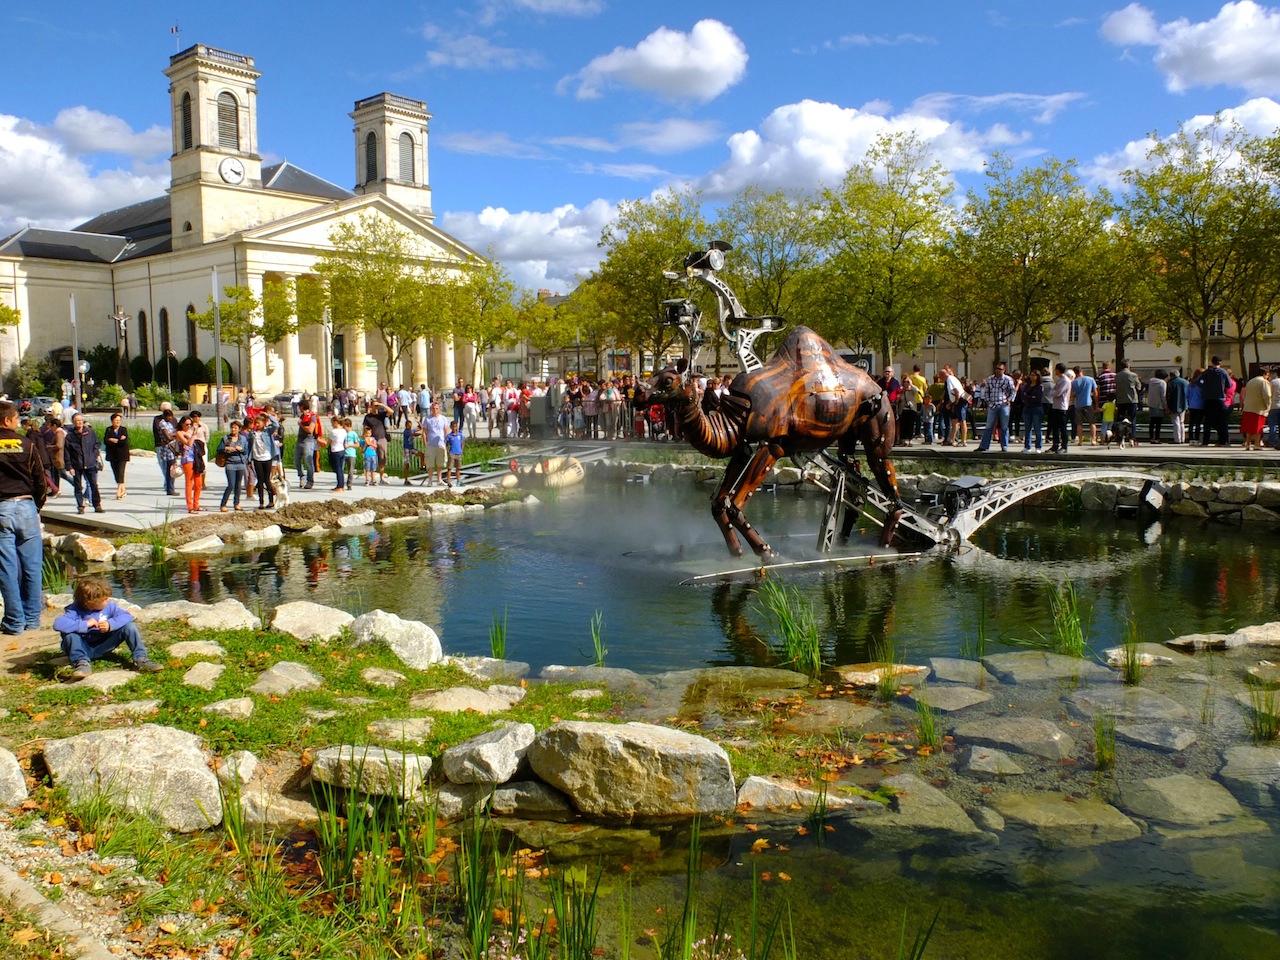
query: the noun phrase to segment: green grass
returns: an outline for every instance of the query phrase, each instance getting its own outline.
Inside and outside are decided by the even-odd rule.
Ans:
[[[594,614],[590,626],[594,654],[592,663],[597,667],[603,667],[608,652],[603,635],[603,612],[598,610]]]
[[[1273,741],[1280,737],[1280,697],[1275,689],[1252,685],[1249,688],[1249,708],[1247,712],[1247,723],[1250,734],[1255,743],[1264,743]]]
[[[41,568],[43,589],[48,593],[53,594],[66,593],[70,586],[70,579],[67,566],[64,560],[52,553],[46,553],[43,558]]]
[[[1088,625],[1081,611],[1079,599],[1073,584],[1069,581],[1062,585],[1054,585],[1050,597],[1050,608],[1052,620],[1051,647],[1055,653],[1081,658],[1087,654]]]
[[[937,750],[942,744],[942,734],[939,725],[939,716],[938,711],[928,705],[922,697],[923,687],[916,691],[915,705],[916,709],[916,727],[920,745]]]
[[[820,676],[824,664],[823,643],[813,606],[796,587],[787,587],[778,580],[767,577],[763,582],[758,593],[762,613],[769,619],[775,639],[773,646],[778,658],[783,664],[812,677]]]
[[[496,659],[506,659],[508,630],[508,615],[505,607],[500,622],[495,611],[489,631],[489,640],[491,656]]]
[[[1141,626],[1136,616],[1132,614],[1124,620],[1124,635],[1122,643],[1122,680],[1125,685],[1137,686],[1141,683],[1143,671],[1139,646],[1143,643]]]
[[[1116,746],[1115,717],[1109,714],[1101,712],[1095,715],[1094,722],[1095,765],[1098,770],[1109,770],[1114,768],[1116,756]]]

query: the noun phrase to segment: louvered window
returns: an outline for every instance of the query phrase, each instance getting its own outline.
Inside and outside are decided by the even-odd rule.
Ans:
[[[160,353],[162,357],[169,354],[171,350],[171,345],[169,319],[167,308],[161,308],[159,313],[160,339]]]
[[[186,318],[188,349],[188,356],[196,356],[198,352],[198,331],[197,324],[195,320],[195,310],[193,305],[188,305],[186,312]]]
[[[137,317],[139,352],[141,356],[150,362],[150,346],[148,325],[146,311],[140,310]]]
[[[192,102],[190,93],[184,93],[181,102],[181,149],[184,151],[193,148],[193,133]]]
[[[414,171],[414,141],[412,135],[406,132],[399,137],[399,178],[402,183],[411,184],[415,182]]]
[[[378,170],[377,154],[378,152],[376,135],[371,132],[367,135],[365,142],[365,160],[366,172],[365,183],[375,182],[378,178],[377,170]]]
[[[233,94],[229,92],[222,92],[217,99],[218,135],[219,147],[240,150],[240,142],[238,104]]]

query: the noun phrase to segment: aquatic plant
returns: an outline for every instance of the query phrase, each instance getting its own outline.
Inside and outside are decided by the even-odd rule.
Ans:
[[[163,522],[157,527],[148,527],[143,532],[147,542],[151,545],[153,563],[160,564],[166,561],[171,539],[169,530],[171,519],[171,508],[166,507]]]
[[[1108,770],[1114,768],[1116,753],[1116,741],[1115,718],[1110,714],[1101,711],[1094,716],[1095,765],[1098,770]]]
[[[916,726],[920,745],[937,750],[942,745],[942,737],[938,722],[938,711],[928,705],[923,696],[923,690],[917,690],[915,699],[916,717]]]
[[[985,655],[987,644],[987,595],[984,587],[980,596],[978,621],[975,636],[971,639],[967,637],[961,639],[958,649],[960,656],[966,659],[981,661]],[[978,688],[984,687],[986,671],[979,668],[978,675]]]
[[[785,586],[777,579],[765,579],[758,593],[762,606],[762,611],[770,620],[778,640],[774,648],[784,663],[810,676],[817,677],[823,669],[822,639],[812,604],[804,598],[798,588]]]
[[[603,635],[603,612],[598,610],[594,613],[591,623],[591,632],[594,654],[593,664],[598,667],[604,667],[607,651]]]
[[[908,910],[904,909],[899,943],[897,955],[898,960],[922,960],[941,912],[941,907],[939,907],[927,927],[918,928],[912,942],[908,948],[906,941]]]
[[[66,565],[61,559],[51,554],[45,554],[42,561],[41,570],[43,587],[48,593],[57,594],[66,592],[70,582]]]
[[[684,902],[677,918],[668,922],[667,928],[658,944],[660,960],[692,960],[693,946],[697,939],[696,932],[701,894],[702,858],[701,823],[700,818],[695,817],[691,823],[686,868],[686,880]]]
[[[553,873],[548,882],[552,906],[557,925],[559,944],[558,960],[593,960],[600,923],[597,913],[598,892],[603,870],[603,861],[598,861],[594,881],[589,883],[585,873],[579,883],[570,870]]]
[[[901,675],[897,669],[899,661],[896,646],[891,638],[883,637],[872,644],[874,658],[879,662],[880,668],[877,674],[876,691],[878,698],[883,702],[891,702],[897,695],[901,685]]]
[[[1124,684],[1135,686],[1140,684],[1143,670],[1140,649],[1142,638],[1141,627],[1135,615],[1131,613],[1124,621],[1124,636],[1122,642],[1122,678]]]
[[[1056,653],[1081,658],[1086,655],[1087,647],[1088,626],[1081,612],[1079,599],[1073,584],[1069,580],[1064,584],[1054,586],[1050,598],[1050,607],[1052,620],[1051,649]]]
[[[494,659],[506,660],[508,612],[504,606],[503,617],[500,622],[495,611],[493,615],[489,633],[489,640],[491,655]]]
[[[500,868],[492,851],[492,830],[485,815],[478,812],[472,814],[460,835],[460,843],[455,859],[457,889],[463,914],[463,951],[468,960],[482,960],[487,954],[492,938],[495,907],[498,901]]]
[[[1276,690],[1255,685],[1249,688],[1249,707],[1247,721],[1250,734],[1255,743],[1270,742],[1280,737],[1280,702]]]

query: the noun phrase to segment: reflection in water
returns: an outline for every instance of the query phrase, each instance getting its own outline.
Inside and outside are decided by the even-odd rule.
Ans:
[[[533,509],[496,511],[452,522],[409,524],[315,538],[297,536],[278,545],[241,554],[115,573],[122,594],[140,603],[177,596],[204,601],[232,595],[253,610],[303,598],[357,612],[380,608],[433,625],[450,653],[485,654],[491,616],[507,610],[511,655],[534,664],[583,662],[593,612],[601,611],[610,640],[610,664],[650,672],[710,662],[768,664],[767,624],[758,607],[754,575],[697,586],[679,586],[690,573],[750,566],[727,557],[706,512],[705,491],[690,487],[624,485],[555,498]],[[1050,634],[1048,598],[1053,585],[1072,581],[1088,619],[1095,649],[1120,642],[1125,618],[1136,617],[1148,639],[1274,619],[1280,588],[1280,553],[1233,526],[1170,519],[1156,531],[1133,520],[1013,510],[979,531],[974,549],[956,556],[852,569],[808,567],[775,571],[812,601],[836,662],[867,660],[888,649],[907,661],[953,653],[983,630],[990,644]],[[802,559],[812,548],[823,502],[816,496],[785,492],[752,502],[759,524],[780,548]]]

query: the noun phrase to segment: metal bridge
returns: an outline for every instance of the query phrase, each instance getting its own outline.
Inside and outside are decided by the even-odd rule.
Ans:
[[[1143,481],[1144,486],[1160,482],[1160,477],[1139,471],[1099,467],[1055,470],[1000,480],[966,477],[949,484],[940,497],[940,502],[922,513],[904,504],[899,527],[935,544],[957,546],[966,541],[987,521],[1020,501],[1054,487],[1081,484],[1089,480],[1126,479]],[[859,511],[870,505],[876,512],[865,512],[869,519],[880,525],[896,506],[853,465],[824,453],[817,457],[803,457],[800,464],[807,480],[829,494],[816,549],[828,553],[840,534],[845,510]]]
[[[560,456],[573,457],[583,464],[611,456],[612,447],[608,444],[580,442],[576,443],[554,443],[531,446],[523,449],[515,448],[506,456],[462,466],[460,487],[477,487],[499,482],[510,473],[510,465],[514,462],[520,467],[527,467],[547,459]],[[424,471],[420,474],[413,474],[420,484],[426,484],[428,474]]]

